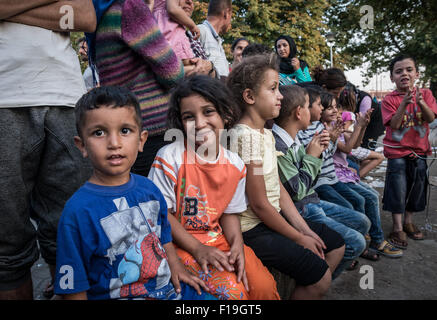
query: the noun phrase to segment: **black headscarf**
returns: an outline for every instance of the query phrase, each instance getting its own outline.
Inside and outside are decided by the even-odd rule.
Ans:
[[[278,53],[276,44],[279,40],[283,39],[287,41],[289,45],[290,49],[290,52],[288,57],[284,58],[280,57],[280,73],[289,74],[291,74],[295,72],[295,71],[291,63],[292,58],[296,57],[297,53],[297,48],[295,43],[293,39],[289,36],[285,35],[281,35],[276,39],[275,44],[275,49],[276,53]],[[308,66],[306,62],[303,60],[299,59],[300,64],[300,68],[303,70],[306,66]]]

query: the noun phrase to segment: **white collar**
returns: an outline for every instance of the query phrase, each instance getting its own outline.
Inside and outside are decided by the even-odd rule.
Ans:
[[[295,150],[299,148],[301,144],[298,138],[294,139],[290,136],[288,132],[279,126],[275,124],[274,124],[272,128],[273,133],[274,132],[284,141],[288,148],[293,147]]]

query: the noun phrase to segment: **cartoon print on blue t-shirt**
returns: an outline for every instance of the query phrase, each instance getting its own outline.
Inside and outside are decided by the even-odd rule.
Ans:
[[[101,225],[111,244],[106,255],[111,265],[118,262],[117,274],[114,274],[110,281],[110,298],[141,296],[146,295],[151,298],[174,295],[174,288],[170,281],[171,275],[165,252],[159,240],[161,233],[161,227],[157,222],[160,209],[160,201],[153,200],[142,203],[137,206],[129,207],[126,199],[123,197],[112,200],[119,210],[100,220]]]
[[[149,293],[148,292],[145,285],[148,281],[156,276],[162,260],[166,258],[166,254],[159,241],[159,240],[154,233],[150,233],[140,241],[136,241],[127,251],[119,265],[118,272],[120,278],[124,285],[120,290],[120,297],[137,296],[143,296]]]

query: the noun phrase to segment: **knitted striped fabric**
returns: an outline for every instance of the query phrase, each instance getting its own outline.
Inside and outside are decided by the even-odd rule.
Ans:
[[[149,136],[161,134],[166,130],[166,122],[168,106],[170,96],[169,89],[182,79],[184,75],[182,62],[176,56],[161,32],[151,12],[143,0],[118,0],[107,10],[97,28],[96,37],[96,62],[101,85],[117,85],[126,87],[134,93],[138,99],[141,107],[142,113],[143,129],[149,130]]]

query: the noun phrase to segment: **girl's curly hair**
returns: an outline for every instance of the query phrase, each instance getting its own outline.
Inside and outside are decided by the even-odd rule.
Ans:
[[[246,107],[246,104],[243,98],[243,91],[246,89],[258,90],[259,87],[263,80],[263,76],[266,71],[270,69],[277,71],[279,70],[278,59],[275,53],[255,55],[243,59],[235,68],[233,68],[227,79],[227,86],[232,92],[238,105],[243,113]]]

